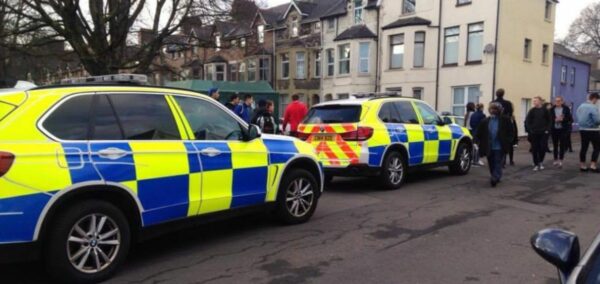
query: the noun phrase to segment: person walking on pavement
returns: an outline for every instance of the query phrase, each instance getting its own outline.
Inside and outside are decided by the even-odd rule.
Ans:
[[[227,108],[233,111],[234,111],[236,106],[239,104],[240,100],[238,95],[236,94],[235,94],[231,96],[229,100],[225,105]]]
[[[509,150],[508,155],[510,165],[513,166],[515,165],[514,158],[514,150],[518,145],[519,141],[518,134],[518,129],[514,115],[510,117],[510,118],[513,129],[512,146]],[[504,165],[506,165],[506,161],[505,160]]]
[[[483,103],[478,103],[475,110],[471,116],[469,122],[469,128],[473,137],[476,137],[478,128],[481,123],[486,117],[483,111],[484,107]],[[475,143],[474,148],[473,159],[474,165],[479,166],[485,166],[485,164],[480,158],[480,152],[479,145]]]
[[[512,146],[513,128],[510,119],[502,114],[502,106],[498,103],[492,102],[488,108],[490,115],[489,117],[484,119],[479,125],[476,131],[475,142],[480,146],[480,152],[485,154],[488,160],[489,170],[491,175],[490,182],[491,186],[494,187],[501,181],[504,157]]]
[[[208,96],[212,98],[217,101],[219,101],[220,96],[219,89],[217,88],[210,88],[208,91]]]
[[[284,113],[283,127],[284,131],[289,124],[290,128],[290,135],[296,137],[297,133],[298,126],[304,118],[308,112],[308,110],[305,104],[299,101],[299,95],[292,95],[292,102],[287,107]]]
[[[553,164],[555,167],[562,168],[565,154],[567,147],[567,140],[570,135],[569,129],[573,121],[572,114],[570,108],[564,104],[564,100],[561,96],[555,97],[555,103],[550,112],[551,118],[553,122],[551,132],[553,147],[554,162]]]
[[[587,102],[582,104],[577,110],[576,114],[579,126],[581,138],[580,165],[580,171],[585,172],[590,171],[600,173],[600,171],[597,164],[600,153],[600,112],[597,105],[600,99],[600,95],[597,93],[591,93],[588,98]],[[590,144],[592,144],[593,149],[590,167],[588,168],[586,164],[587,152]]]
[[[549,133],[544,136],[545,144],[546,153],[550,153],[554,152],[549,148],[550,143],[551,133]],[[553,107],[552,103],[550,103],[544,102],[544,106],[550,115],[553,108]]]
[[[251,121],[252,116],[253,112],[252,107],[253,99],[252,95],[248,94],[244,96],[244,102],[240,104],[238,104],[234,110],[235,113],[245,121],[248,123],[252,122]]]
[[[552,121],[549,113],[542,103],[542,97],[535,97],[533,100],[534,107],[529,111],[526,117],[525,123],[531,143],[533,160],[534,166],[533,171],[545,170],[543,164],[546,153],[546,142],[544,139],[549,133],[551,127]]]
[[[514,111],[512,102],[504,99],[505,94],[505,90],[501,88],[496,91],[496,98],[495,102],[499,103],[502,107],[502,115],[506,116],[510,118],[514,115]]]
[[[472,131],[470,124],[470,121],[473,114],[476,110],[476,107],[474,103],[473,102],[469,102],[466,106],[466,112],[464,118],[464,123],[463,127],[464,127]]]
[[[270,100],[266,100],[263,107],[259,107],[259,108],[255,116],[252,120],[252,124],[258,125],[263,133],[270,134],[278,134],[278,130],[276,121],[273,115],[274,111],[274,102]]]

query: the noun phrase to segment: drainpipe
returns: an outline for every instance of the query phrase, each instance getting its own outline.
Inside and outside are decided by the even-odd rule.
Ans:
[[[440,68],[441,68],[440,63],[441,56],[440,55],[441,48],[442,26],[442,22],[441,24],[442,19],[443,5],[443,0],[439,0],[439,6],[438,27],[437,25],[438,32],[437,53],[436,79],[435,101],[435,109],[438,110],[439,106],[439,90]]]
[[[497,57],[498,51],[497,53],[498,47],[499,29],[500,18],[499,20],[500,13],[500,4],[501,0],[497,0],[497,10],[496,27],[495,42],[494,55],[493,74],[492,95],[492,101],[496,99],[495,91],[496,89],[496,84],[497,78],[496,80],[497,72]]]
[[[377,7],[377,20],[376,27],[377,37],[375,38],[376,48],[376,68],[375,73],[376,71],[375,84],[375,88],[374,92],[376,93],[379,91],[380,87],[380,57],[379,59],[380,53],[380,38],[381,34],[380,29],[380,7],[381,6]]]

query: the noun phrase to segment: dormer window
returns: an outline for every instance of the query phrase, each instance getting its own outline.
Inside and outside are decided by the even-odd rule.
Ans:
[[[354,12],[355,24],[362,23],[363,21],[363,12],[364,8],[363,4],[363,0],[354,0]]]
[[[292,18],[291,31],[291,37],[298,37],[299,33],[299,21],[297,17],[293,17],[295,18]]]
[[[260,25],[257,27],[258,37],[258,42],[260,43],[264,43],[264,39],[265,35],[264,30],[264,25]]]
[[[402,13],[405,14],[410,14],[415,13],[416,4],[416,0],[403,0],[403,8]]]
[[[220,51],[221,45],[221,39],[220,35],[218,35],[215,37],[216,51]]]

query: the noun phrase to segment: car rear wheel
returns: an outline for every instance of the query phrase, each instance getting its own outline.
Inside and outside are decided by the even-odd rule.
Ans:
[[[386,157],[384,161],[381,173],[379,178],[382,185],[385,189],[393,190],[398,189],[402,186],[405,181],[406,175],[406,165],[405,160],[403,156],[400,152],[390,152]]]
[[[125,259],[129,249],[131,236],[129,225],[125,216],[118,208],[107,202],[91,200],[79,203],[59,213],[49,229],[48,238],[45,244],[44,258],[49,274],[61,283],[96,283],[107,279],[113,275]]]
[[[299,224],[308,221],[312,216],[316,209],[320,192],[318,184],[314,176],[308,171],[301,169],[293,169],[284,176],[278,192],[277,205],[275,213],[277,218],[285,224]]]
[[[454,160],[449,167],[450,172],[455,175],[466,175],[470,171],[472,164],[472,153],[471,148],[465,143],[460,143],[457,150],[455,159]]]

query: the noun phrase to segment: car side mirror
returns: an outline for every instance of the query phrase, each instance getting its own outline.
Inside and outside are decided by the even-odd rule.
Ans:
[[[446,123],[444,120],[440,119],[438,121],[438,126],[444,126],[450,124],[452,123]]]
[[[260,138],[262,134],[262,132],[259,126],[252,124],[251,124],[248,129],[245,133],[244,138],[245,141],[251,141],[255,139]]]
[[[531,238],[531,244],[533,248],[539,255],[558,269],[563,283],[564,283],[578,263],[580,259],[580,248],[578,238],[574,233],[558,229],[544,229],[535,234]]]

